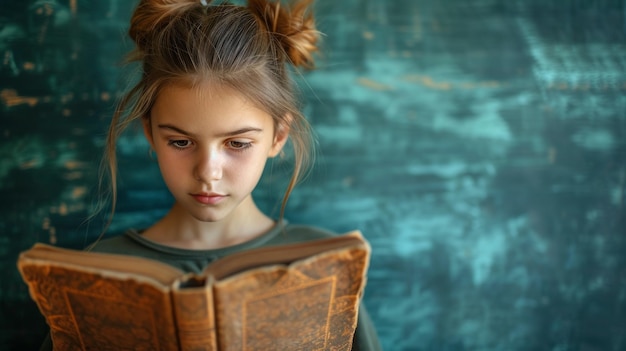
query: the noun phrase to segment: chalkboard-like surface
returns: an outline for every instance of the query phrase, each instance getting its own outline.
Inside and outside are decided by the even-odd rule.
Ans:
[[[386,350],[620,350],[626,348],[625,269],[626,231],[626,5],[623,0],[562,1],[558,0],[446,0],[340,1],[318,0],[319,27],[325,34],[325,54],[318,63],[319,69],[300,78],[305,110],[318,134],[320,149],[317,168],[293,195],[285,214],[290,221],[320,225],[339,232],[360,228],[373,245],[373,257],[365,300]],[[122,70],[118,63],[131,44],[124,34],[134,1],[2,0],[0,15],[0,266],[0,349],[7,350],[33,349],[46,329],[16,272],[16,254],[38,241],[79,248],[99,234],[100,218],[84,224],[97,190],[97,170],[105,129],[117,96],[128,86],[133,70]],[[147,225],[165,211],[171,202],[140,133],[128,133],[120,143],[121,171],[120,203],[111,232]],[[276,215],[281,195],[284,164],[271,165],[256,194],[261,206]]]

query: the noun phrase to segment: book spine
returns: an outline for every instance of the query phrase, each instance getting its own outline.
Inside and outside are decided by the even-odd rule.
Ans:
[[[173,291],[173,302],[179,338],[180,350],[209,351],[218,351],[217,344],[215,326],[215,314],[214,312],[212,291],[210,287],[196,287],[192,288],[184,288]]]

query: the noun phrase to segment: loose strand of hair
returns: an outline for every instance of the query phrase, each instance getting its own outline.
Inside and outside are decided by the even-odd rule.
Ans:
[[[103,211],[108,202],[110,207],[108,213],[108,217],[102,229],[96,239],[85,249],[89,251],[102,239],[112,224],[117,205],[117,172],[118,174],[116,146],[119,138],[133,121],[135,121],[142,113],[142,104],[135,101],[144,88],[143,84],[138,83],[126,94],[123,97],[118,104],[109,126],[105,145],[104,156],[101,161],[100,166],[98,187],[101,193],[106,195],[100,197],[97,207],[88,218],[87,220],[92,220]],[[127,106],[134,106],[129,113],[125,113]],[[108,179],[108,184],[105,185],[105,179]]]
[[[303,116],[298,114],[301,117],[296,119],[296,129],[301,135],[297,138],[291,138],[294,151],[294,168],[290,179],[282,199],[279,215],[280,220],[284,219],[287,204],[290,196],[297,185],[306,179],[309,175],[316,156],[316,140],[312,135],[312,129],[310,125]]]

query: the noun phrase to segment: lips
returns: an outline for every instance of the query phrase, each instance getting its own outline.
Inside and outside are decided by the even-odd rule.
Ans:
[[[217,204],[223,200],[227,196],[225,195],[214,193],[200,193],[198,194],[191,194],[191,195],[195,200],[201,204],[206,205],[213,205]]]

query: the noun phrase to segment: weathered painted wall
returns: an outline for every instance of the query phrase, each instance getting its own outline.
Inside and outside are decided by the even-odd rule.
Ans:
[[[319,136],[320,150],[317,168],[292,197],[286,216],[293,222],[313,223],[338,231],[360,228],[375,248],[365,300],[387,350],[626,350],[626,5],[624,0],[391,0],[318,0],[319,26],[327,34],[318,70],[301,77],[305,109]],[[14,267],[18,252],[39,241],[78,248],[95,237],[101,227],[101,220],[84,223],[97,192],[97,169],[106,126],[117,96],[127,87],[133,70],[121,70],[118,62],[131,45],[124,35],[133,2],[123,0],[0,0],[0,266],[0,349],[26,350],[39,343],[44,327]],[[140,133],[129,133],[120,144],[121,170],[120,204],[112,232],[148,224],[166,210],[170,201]],[[281,195],[281,164],[275,164],[256,193],[262,206],[274,214]]]

